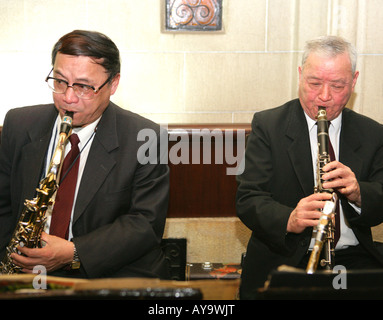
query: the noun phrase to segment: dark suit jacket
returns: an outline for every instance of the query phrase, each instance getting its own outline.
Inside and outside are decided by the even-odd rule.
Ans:
[[[248,140],[245,158],[245,171],[238,178],[237,205],[237,213],[240,219],[253,231],[248,246],[243,270],[241,292],[242,297],[251,297],[259,287],[263,286],[271,270],[283,264],[296,266],[305,254],[310,243],[312,228],[308,228],[301,234],[286,234],[287,223],[291,212],[296,206],[299,200],[313,193],[314,183],[312,160],[307,123],[300,102],[296,99],[280,107],[255,114],[252,123],[252,131]],[[340,161],[353,170],[360,185],[362,200],[362,215],[357,214],[345,199],[341,199],[344,213],[360,243],[383,263],[383,259],[377,252],[372,241],[370,227],[383,222],[383,128],[379,123],[345,108],[343,114],[340,141]]]
[[[84,171],[75,206],[72,231],[74,241],[82,264],[80,276],[92,278],[105,277],[166,277],[167,269],[160,245],[165,223],[168,204],[169,170],[167,164],[152,164],[142,165],[137,159],[137,152],[144,143],[157,145],[159,152],[160,134],[160,127],[152,122],[110,103],[99,122]],[[8,244],[25,199],[32,199],[35,195],[35,190],[41,178],[44,160],[57,114],[53,104],[14,109],[8,112],[4,122],[0,152],[0,234],[1,256],[4,256],[4,248]],[[137,140],[138,132],[143,129],[148,129],[155,133],[150,142]],[[167,134],[164,129],[161,134]]]

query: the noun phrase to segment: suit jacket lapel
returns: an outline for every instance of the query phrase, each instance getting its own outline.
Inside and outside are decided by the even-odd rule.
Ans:
[[[339,161],[345,165],[351,168],[355,175],[358,180],[360,179],[361,172],[363,164],[363,160],[358,156],[358,150],[362,145],[361,137],[356,127],[352,118],[352,111],[346,108],[343,112],[341,133],[340,136],[340,150]]]
[[[49,115],[44,119],[42,116],[41,123],[28,132],[31,142],[23,147],[22,152],[22,160],[21,167],[23,171],[23,177],[25,177],[21,193],[22,199],[29,199],[34,197],[36,193],[36,189],[42,177],[42,172],[45,161],[44,161],[49,144],[54,123],[57,116],[57,113],[53,107],[51,107],[52,112],[45,112]],[[46,128],[43,130],[40,128]]]
[[[291,162],[304,193],[308,195],[313,192],[314,182],[314,175],[312,165],[312,160],[308,130],[302,107],[297,99],[297,103],[292,106],[292,110],[289,114],[286,136],[290,139],[291,143],[288,149]],[[360,136],[356,128],[353,124],[352,112],[346,108],[343,112],[341,133],[340,138],[340,157],[339,161],[352,168],[358,180],[359,179],[363,163],[357,152],[362,144]],[[313,177],[310,179],[307,177]]]
[[[104,113],[98,125],[96,133],[87,159],[79,189],[74,212],[73,223],[75,223],[82,214],[89,203],[93,198],[116,163],[110,152],[118,147],[118,142],[116,128],[116,117],[112,102]]]
[[[295,172],[304,194],[308,195],[313,193],[314,181],[312,163],[312,158],[307,124],[302,107],[301,106],[299,100],[296,100],[296,104],[292,105],[291,110],[288,116],[288,123],[286,133],[286,135],[291,144],[288,147],[288,152],[292,166]]]

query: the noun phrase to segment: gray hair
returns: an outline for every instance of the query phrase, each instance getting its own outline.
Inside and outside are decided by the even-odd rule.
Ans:
[[[334,57],[340,54],[347,53],[349,54],[352,70],[352,74],[354,74],[356,70],[357,56],[357,52],[353,45],[342,38],[337,36],[324,36],[308,41],[305,46],[302,58],[302,69],[310,53],[320,53],[325,54],[331,57]]]

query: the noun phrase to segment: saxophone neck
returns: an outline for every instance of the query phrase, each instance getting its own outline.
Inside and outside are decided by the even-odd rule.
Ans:
[[[48,174],[54,174],[56,178],[56,181],[59,181],[59,177],[64,157],[65,150],[65,146],[66,142],[70,135],[72,130],[73,112],[66,112],[62,120],[60,128],[60,132],[57,145],[53,154],[48,170]]]
[[[60,137],[59,142],[57,145],[52,157],[48,171],[48,174],[52,173],[53,174],[57,177],[58,177],[64,157],[65,143],[66,139],[61,139],[61,134]]]

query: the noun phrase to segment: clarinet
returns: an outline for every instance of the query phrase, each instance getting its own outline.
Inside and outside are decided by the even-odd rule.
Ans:
[[[319,107],[317,117],[317,129],[318,149],[316,178],[316,186],[314,189],[314,193],[328,193],[332,194],[332,199],[325,202],[324,208],[321,211],[321,215],[317,227],[317,231],[314,246],[312,251],[305,271],[309,274],[314,273],[317,268],[322,250],[324,250],[324,257],[319,264],[327,270],[331,270],[333,268],[335,252],[334,251],[335,215],[337,196],[333,189],[327,189],[323,188],[324,181],[322,177],[324,173],[323,168],[326,164],[330,162],[329,147],[328,123],[326,109],[323,107]]]

